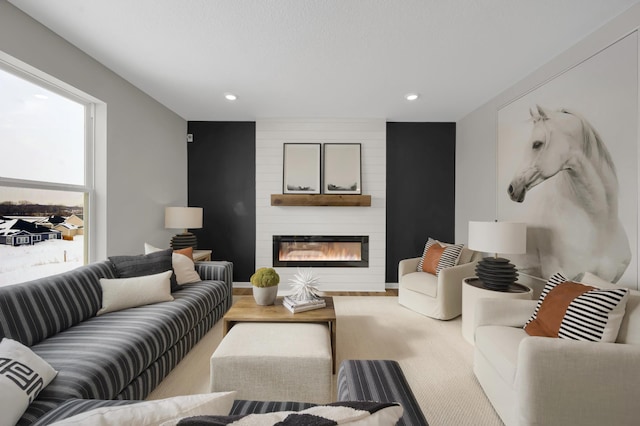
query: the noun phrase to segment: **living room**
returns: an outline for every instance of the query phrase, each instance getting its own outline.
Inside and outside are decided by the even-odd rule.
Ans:
[[[136,85],[102,63],[119,59],[85,52],[99,32],[98,27],[85,44],[48,28],[35,2],[0,0],[0,61],[95,102],[95,176],[88,258],[91,262],[117,255],[141,254],[146,243],[165,248],[175,231],[164,228],[164,206],[203,206],[204,228],[195,230],[200,247],[213,250],[213,259],[234,262],[233,288],[250,288],[249,277],[259,267],[272,265],[272,235],[369,235],[369,268],[328,268],[320,271],[325,291],[381,293],[398,287],[398,261],[420,255],[429,236],[453,243],[469,243],[469,222],[514,218],[502,176],[521,160],[502,157],[500,123],[513,103],[604,53],[621,40],[631,40],[637,57],[637,29],[640,24],[640,8],[633,0],[592,7],[598,18],[564,37],[563,44],[540,41],[543,52],[534,62],[522,60],[491,93],[478,90],[473,107],[455,116],[456,92],[448,93],[448,102],[419,109],[402,97],[410,91],[421,92],[417,105],[431,103],[431,93],[393,83],[399,100],[388,116],[384,111],[360,115],[347,98],[344,107],[299,115],[274,105],[273,114],[261,115],[253,111],[235,119],[249,92],[240,93],[236,104],[220,99],[208,105],[177,101],[173,111],[164,99],[182,99],[181,90],[192,90],[189,79],[156,95],[149,93],[150,86]],[[331,143],[361,144],[362,194],[372,196],[371,207],[272,206],[271,195],[283,193],[283,143]],[[614,153],[620,184],[621,216],[629,238],[631,257],[625,273],[617,283],[637,291],[637,255],[638,251],[637,178],[637,150],[637,144],[618,146]],[[498,74],[503,63],[513,60],[506,51],[472,79],[478,87],[488,84],[490,68]],[[295,273],[295,268],[279,268],[284,290]],[[541,290],[545,280],[523,274],[526,284]],[[569,15],[578,13],[579,1],[557,6]],[[260,69],[238,70],[238,80],[253,78]],[[344,328],[351,334],[339,338],[338,347],[357,337],[355,329]],[[186,64],[176,61],[164,67],[178,75]],[[462,340],[451,344],[465,354],[471,351]],[[447,424],[443,417],[426,415],[431,424]],[[273,94],[282,105],[292,103],[284,94]],[[637,98],[637,80],[634,86],[621,88]],[[527,108],[520,121],[528,123],[532,117]],[[171,46],[170,31],[159,43]],[[527,5],[510,6],[492,5],[510,11]],[[576,105],[549,104],[542,106],[554,109]],[[632,169],[618,158],[633,159]],[[554,23],[539,22],[541,32]],[[382,357],[386,349],[377,346],[375,354]],[[494,412],[487,422],[501,422]],[[480,7],[474,2],[463,2],[466,7]],[[114,44],[126,44],[125,38],[113,40]],[[444,328],[461,325],[443,321]],[[132,25],[129,17],[123,17],[123,25]],[[350,354],[366,358],[364,351]],[[604,86],[615,86],[613,77]],[[186,135],[192,135],[193,142],[186,142]],[[491,410],[489,402],[480,409]]]

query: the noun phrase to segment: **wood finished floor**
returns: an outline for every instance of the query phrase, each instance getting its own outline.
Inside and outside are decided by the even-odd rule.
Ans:
[[[325,294],[328,296],[398,296],[398,289],[388,289],[384,292],[326,292]],[[233,295],[252,295],[252,289],[250,288],[233,288]]]

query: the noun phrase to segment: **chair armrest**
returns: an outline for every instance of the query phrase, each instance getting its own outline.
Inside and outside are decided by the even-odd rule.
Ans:
[[[471,262],[459,265],[448,268],[443,268],[438,275],[437,284],[437,297],[441,299],[452,306],[457,306],[458,316],[461,312],[462,300],[462,282],[464,278],[470,277],[475,275],[475,267],[477,262]]]
[[[469,277],[475,276],[475,268],[478,262],[471,262],[455,266],[448,268],[443,268],[440,272],[438,276],[438,291],[441,291],[441,286],[449,284],[453,282],[457,283],[461,287],[463,279]]]
[[[487,325],[496,325],[514,327],[523,327],[533,313],[538,300],[502,299],[492,299],[486,298],[484,299],[478,299],[475,306],[475,314],[473,330],[480,326]]]
[[[404,275],[417,271],[417,267],[421,258],[417,257],[415,258],[404,259],[399,262],[398,269],[398,281]]]
[[[518,365],[515,382],[520,414],[524,424],[607,424],[614,418],[616,424],[636,424],[640,415],[640,406],[637,402],[637,396],[640,392],[640,370],[637,363],[640,358],[640,345],[584,342],[571,340],[540,337],[527,337],[520,343],[518,355]]]

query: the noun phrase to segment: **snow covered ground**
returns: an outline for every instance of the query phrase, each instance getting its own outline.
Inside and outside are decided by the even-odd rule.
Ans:
[[[67,271],[83,265],[83,253],[84,239],[82,235],[74,237],[74,241],[56,240],[49,240],[29,246],[22,246],[16,247],[0,245],[0,286],[22,282]],[[66,251],[66,262],[64,261]]]

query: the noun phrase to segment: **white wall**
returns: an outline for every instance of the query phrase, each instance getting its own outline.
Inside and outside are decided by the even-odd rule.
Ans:
[[[256,121],[256,267],[272,266],[272,235],[369,235],[369,268],[313,268],[320,279],[320,290],[331,291],[385,291],[386,155],[386,122],[382,119],[360,120],[332,119],[272,119]],[[270,205],[270,195],[282,193],[283,154],[283,143],[362,143],[362,193],[372,195],[372,207],[274,207]],[[297,268],[276,268],[281,277],[281,290],[287,290],[289,280],[296,272]]]
[[[167,246],[173,232],[164,229],[164,205],[187,205],[187,153],[186,142],[187,122],[108,69],[5,1],[0,0],[0,51],[15,59],[14,63],[22,62],[101,101],[98,106],[96,161],[96,182],[95,213],[96,239],[92,260],[98,260],[114,254],[136,254],[143,252],[143,243],[147,241],[157,246]]]
[[[575,65],[583,61],[636,29],[640,26],[640,4],[617,17],[578,43],[573,47],[558,56],[462,119],[457,123],[456,160],[456,216],[455,229],[456,241],[467,242],[468,220],[492,220],[497,217],[496,204],[496,158],[497,136],[497,111],[505,104],[535,88]],[[623,283],[633,288],[633,283]]]

